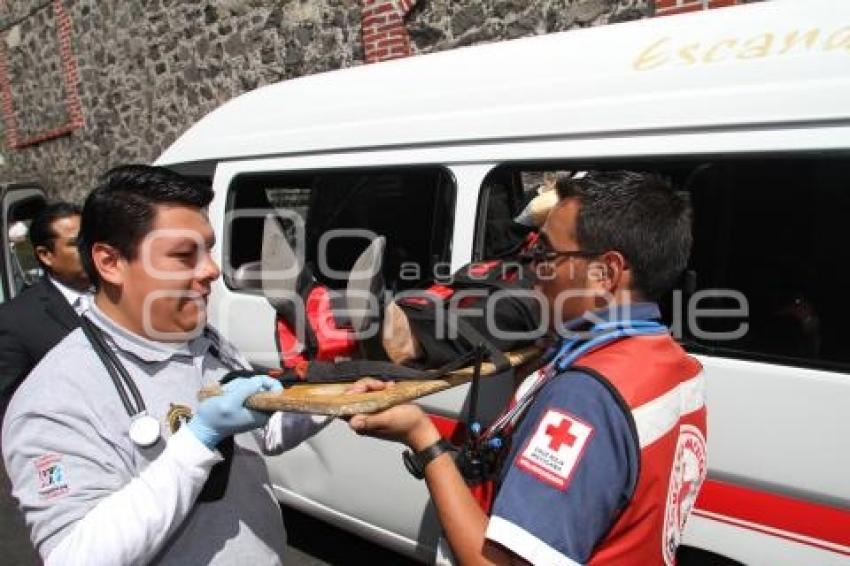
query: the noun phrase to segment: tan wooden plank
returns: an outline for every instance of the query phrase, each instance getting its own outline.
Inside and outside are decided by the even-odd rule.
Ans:
[[[474,368],[470,366],[453,372],[438,380],[408,381],[397,382],[394,386],[383,391],[355,394],[345,394],[351,383],[329,384],[307,384],[295,385],[280,392],[271,392],[259,393],[248,398],[246,405],[253,409],[270,412],[277,411],[286,411],[335,416],[348,416],[360,413],[372,413],[465,383],[472,379]],[[538,348],[531,347],[506,354],[512,366],[516,367],[528,364],[538,358],[541,352]],[[201,399],[220,394],[220,387],[216,385],[203,388],[198,394]],[[494,374],[495,366],[491,363],[487,362],[482,365],[481,377],[487,377]]]

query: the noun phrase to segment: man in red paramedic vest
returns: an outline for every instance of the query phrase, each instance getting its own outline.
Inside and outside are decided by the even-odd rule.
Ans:
[[[673,564],[681,533],[705,475],[706,416],[701,366],[678,346],[660,322],[657,300],[671,289],[686,266],[691,243],[689,204],[656,175],[622,171],[591,173],[583,178],[558,180],[559,202],[547,219],[533,254],[538,280],[536,288],[548,299],[553,329],[561,339],[544,367],[525,379],[506,412],[500,468],[495,472],[495,500],[483,507],[473,496],[437,428],[417,405],[402,405],[377,414],[352,416],[349,424],[356,432],[403,442],[413,451],[413,467],[424,476],[450,547],[461,564]],[[364,381],[353,390],[378,390],[392,385]]]

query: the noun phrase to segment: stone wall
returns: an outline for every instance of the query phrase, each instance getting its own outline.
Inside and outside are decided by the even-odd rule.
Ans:
[[[0,181],[36,179],[53,195],[80,201],[100,173],[114,165],[130,162],[150,162],[195,121],[228,99],[259,86],[312,73],[363,64],[364,54],[361,38],[361,0],[0,0],[0,76],[5,65],[7,81],[0,81],[0,107],[5,115],[3,154],[6,164],[0,168]],[[643,17],[652,13],[653,0],[417,0],[404,19],[413,54]],[[62,14],[67,15],[70,53],[62,57]]]
[[[173,0],[64,0],[73,26],[72,48],[78,69],[78,88],[85,125],[65,136],[18,149],[3,148],[6,166],[0,169],[1,180],[37,179],[52,193],[79,201],[91,187],[96,176],[111,166],[128,162],[150,162],[185,129],[226,100],[258,86],[309,73],[358,64],[363,59],[359,31],[359,4],[350,0],[319,0],[282,2],[270,0],[227,0],[200,2]],[[57,85],[61,85],[61,65],[53,34],[55,16],[52,2],[4,33],[15,114],[31,130],[52,128],[65,110],[57,99]],[[16,1],[4,21],[23,17],[35,2]]]
[[[464,1],[438,1],[420,0],[407,16],[407,28],[416,52],[424,53],[456,47],[567,30],[578,27],[583,27],[640,18],[649,15],[652,2],[648,0],[589,0],[578,2],[566,2],[562,0],[540,0],[531,2],[526,0]]]

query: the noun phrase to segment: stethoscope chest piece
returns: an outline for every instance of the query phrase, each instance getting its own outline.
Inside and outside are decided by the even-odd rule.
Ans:
[[[129,427],[129,437],[134,444],[141,447],[148,447],[153,445],[159,440],[161,432],[159,422],[145,412],[141,412],[132,417]]]
[[[81,327],[98,356],[104,365],[112,381],[130,419],[128,434],[132,442],[138,447],[149,447],[156,443],[161,436],[160,424],[158,420],[148,415],[144,401],[138,388],[126,369],[104,340],[102,333],[85,315],[81,320]]]

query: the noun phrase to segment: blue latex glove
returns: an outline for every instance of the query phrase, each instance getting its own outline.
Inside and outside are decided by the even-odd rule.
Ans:
[[[199,440],[208,448],[213,449],[224,439],[234,434],[251,430],[264,426],[268,421],[270,414],[249,409],[243,405],[248,396],[261,392],[282,390],[282,386],[279,382],[265,375],[258,375],[248,378],[237,378],[222,386],[223,395],[207,398],[199,404],[197,411],[187,425]]]

